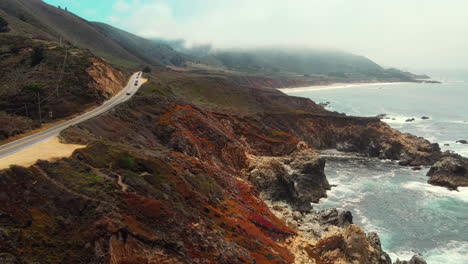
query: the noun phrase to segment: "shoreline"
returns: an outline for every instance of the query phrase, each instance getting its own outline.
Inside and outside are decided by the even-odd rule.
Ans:
[[[386,86],[391,85],[406,84],[410,84],[414,82],[376,82],[372,83],[335,83],[324,85],[315,85],[306,87],[286,88],[282,88],[276,89],[287,94],[290,93],[300,92],[307,91],[318,91],[323,90],[342,89],[358,87],[377,86]]]

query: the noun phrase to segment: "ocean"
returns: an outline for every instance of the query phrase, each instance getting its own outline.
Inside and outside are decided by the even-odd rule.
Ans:
[[[400,166],[395,162],[361,157],[357,155],[328,151],[322,153],[327,160],[326,174],[331,184],[337,185],[328,192],[329,197],[314,205],[315,210],[334,207],[352,211],[355,223],[363,227],[367,231],[377,231],[381,239],[383,247],[390,255],[394,261],[398,258],[407,260],[416,253],[421,254],[429,264],[468,264],[468,188],[459,188],[458,192],[427,184],[427,167],[420,171],[414,171],[410,168]],[[468,157],[468,145],[456,143],[457,140],[468,139],[468,77],[439,84],[412,84],[372,85],[349,87],[325,87],[314,90],[294,89],[287,92],[289,95],[307,97],[319,103],[329,102],[328,110],[359,116],[374,116],[386,113],[389,119],[383,120],[393,127],[401,131],[424,137],[430,141],[439,143],[443,150],[451,150]],[[413,117],[415,121],[405,122]],[[423,115],[430,119],[422,119]]]

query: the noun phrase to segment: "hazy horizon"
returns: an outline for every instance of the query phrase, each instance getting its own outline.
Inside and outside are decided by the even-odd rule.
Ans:
[[[398,67],[404,70],[421,71],[445,70],[468,71],[468,21],[465,17],[468,9],[468,1],[454,0],[444,2],[436,0],[421,0],[409,1],[397,0],[385,2],[370,0],[358,0],[354,1],[340,0],[321,1],[315,0],[293,0],[286,3],[282,1],[258,0],[254,2],[245,0],[229,1],[203,0],[182,0],[178,1],[158,0],[104,0],[99,2],[87,0],[46,0],[47,3],[64,7],[88,20],[104,22],[147,38],[184,39],[191,44],[210,44],[217,48],[288,47],[298,47],[336,49],[365,56],[385,67]]]

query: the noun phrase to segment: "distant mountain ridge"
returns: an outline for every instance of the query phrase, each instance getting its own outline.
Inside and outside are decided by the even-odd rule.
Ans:
[[[365,80],[370,81],[375,80],[398,81],[414,81],[417,79],[429,78],[425,75],[416,75],[408,72],[404,72],[394,68],[386,69],[364,56],[357,55],[350,53],[337,50],[301,49],[277,48],[235,49],[214,49],[209,45],[198,45],[187,48],[184,40],[166,40],[157,38],[152,41],[166,44],[171,46],[176,50],[191,56],[191,60],[203,64],[211,65],[217,67],[221,67],[247,73],[256,73],[261,74],[292,73],[301,74],[306,76],[313,75],[324,75],[339,79],[350,81]]]

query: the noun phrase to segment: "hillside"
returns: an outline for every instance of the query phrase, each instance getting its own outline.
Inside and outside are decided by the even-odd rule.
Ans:
[[[65,42],[83,49],[89,49],[94,55],[102,57],[111,62],[122,67],[129,68],[135,67],[141,64],[148,64],[156,66],[165,65],[180,65],[183,61],[182,57],[169,46],[162,44],[155,44],[126,32],[101,24],[91,23],[69,12],[47,4],[39,0],[2,0],[0,3],[0,10],[4,15],[6,20],[10,21],[12,30],[12,34],[31,37],[51,41],[60,41]]]
[[[163,44],[154,42],[135,35],[111,26],[103,23],[92,22],[102,33],[117,43],[126,50],[130,52],[139,59],[151,65],[166,65],[183,66],[186,60],[186,56],[173,50],[170,46]]]
[[[307,99],[291,97],[274,90],[240,87],[228,79],[167,71],[161,71],[149,76],[150,80],[132,100],[101,116],[65,131],[62,136],[67,142],[86,144],[87,148],[75,151],[72,157],[52,162],[39,162],[30,168],[13,167],[0,173],[0,189],[8,195],[0,197],[3,229],[0,251],[11,259],[31,263],[39,261],[46,263],[186,263],[307,263],[311,261],[328,264],[350,261],[365,264],[390,264],[392,260],[381,250],[378,235],[365,233],[352,223],[350,212],[326,211],[312,212],[310,203],[324,197],[330,187],[324,173],[324,163],[316,149],[333,148],[392,159],[406,158],[413,165],[430,163],[437,153],[426,140],[395,131],[375,118],[348,117],[340,114],[329,112]],[[226,95],[226,100],[212,100],[211,93]],[[308,231],[306,223],[317,226]],[[183,97],[188,91],[193,95]]]
[[[86,49],[73,45],[64,37],[60,38],[56,27],[50,26],[52,21],[70,20],[62,25],[77,28],[75,33],[81,32],[80,27],[87,25],[82,20],[62,10],[43,5],[41,1],[0,1],[0,16],[3,29],[0,34],[0,141],[9,140],[13,137],[41,127],[43,124],[58,122],[96,106],[117,93],[126,83],[126,73],[119,71],[107,62]]]

